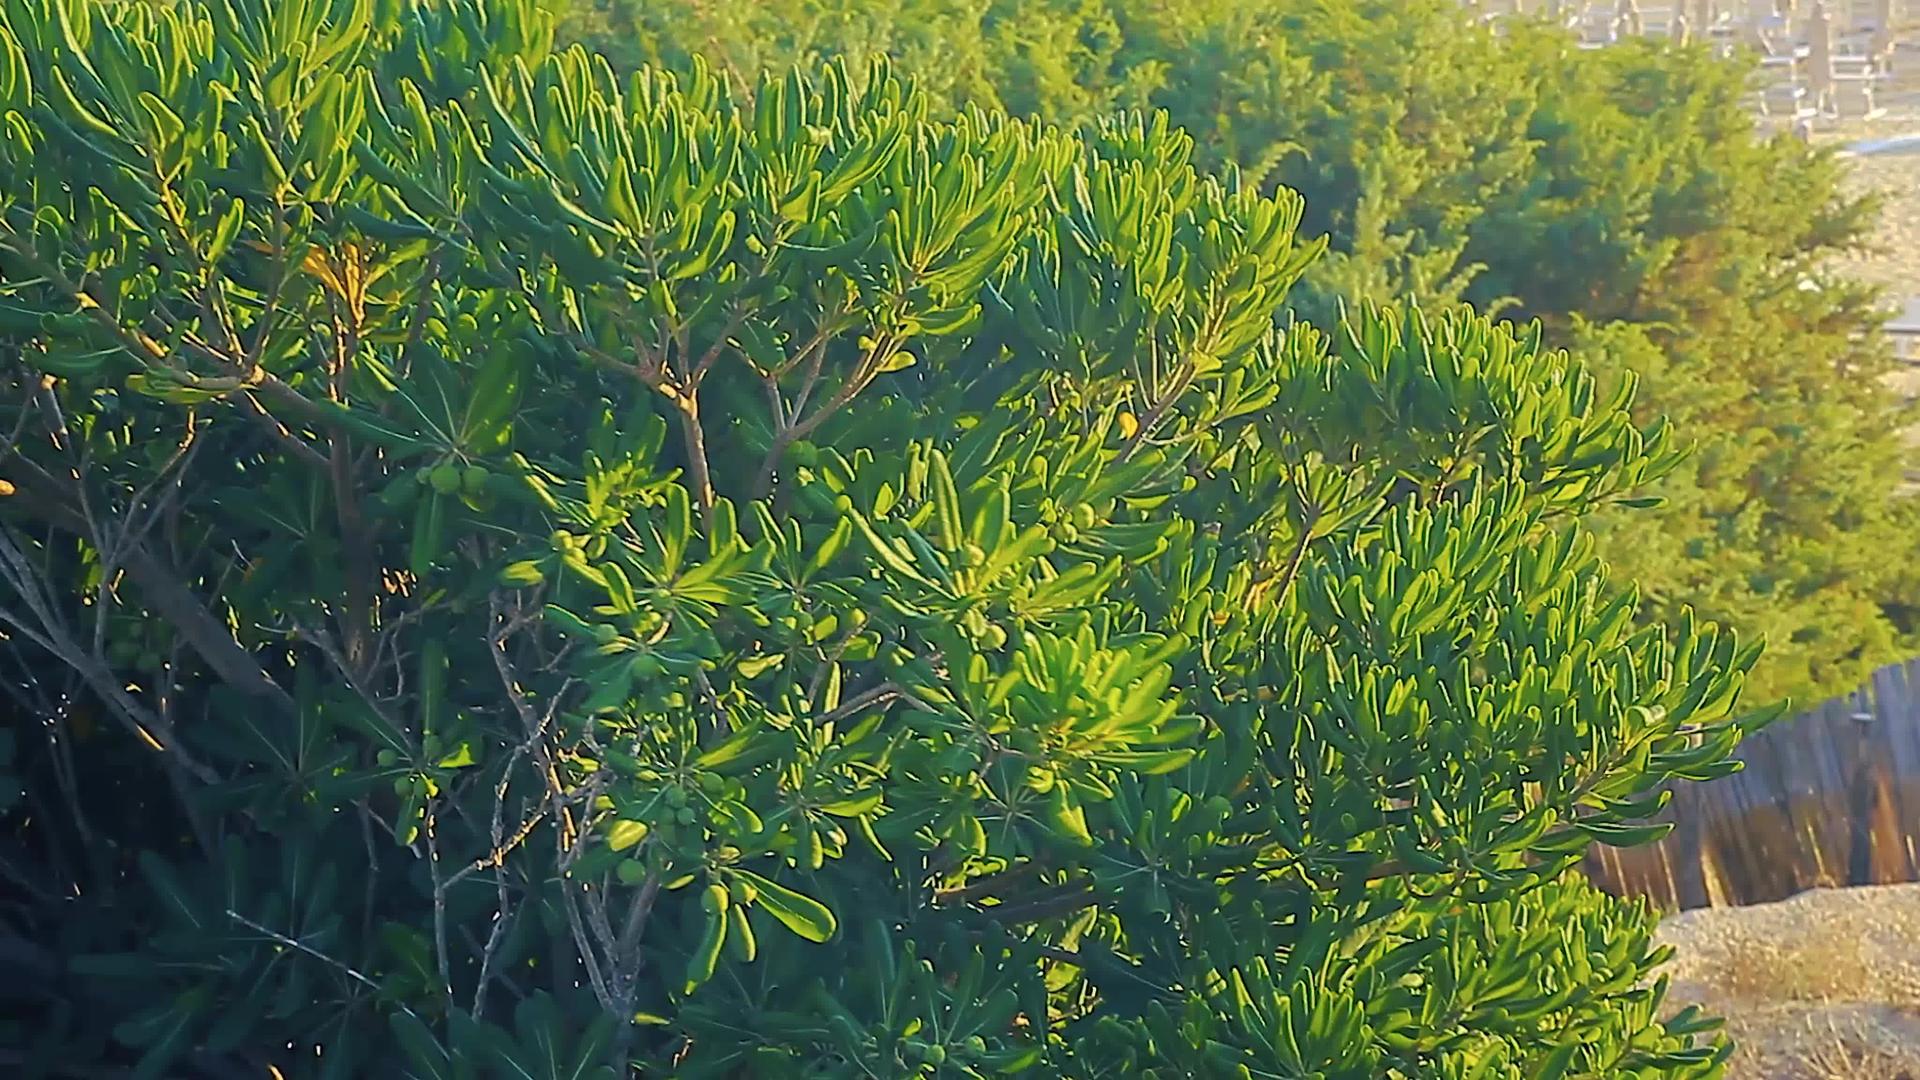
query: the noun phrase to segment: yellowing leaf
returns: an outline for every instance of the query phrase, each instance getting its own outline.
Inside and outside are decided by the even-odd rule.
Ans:
[[[608,844],[614,851],[622,851],[632,847],[644,840],[650,830],[646,822],[621,820],[614,823],[607,833]]]
[[[457,750],[443,758],[437,764],[438,768],[451,769],[465,768],[476,764],[476,759],[473,755],[471,745],[463,741]]]

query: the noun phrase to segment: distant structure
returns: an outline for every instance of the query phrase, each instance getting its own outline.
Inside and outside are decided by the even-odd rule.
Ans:
[[[1615,38],[1644,36],[1645,31],[1644,17],[1636,0],[1618,0],[1614,29]]]
[[[1892,318],[1884,327],[1896,359],[1909,364],[1920,365],[1920,296],[1913,296],[1906,300],[1903,311]]]
[[[1903,48],[1920,34],[1920,0],[1657,0],[1459,0],[1479,20],[1496,26],[1507,18],[1543,19],[1572,31],[1584,49],[1603,48],[1636,38],[1668,39],[1676,48],[1703,44],[1723,54],[1745,47],[1759,53],[1762,78],[1754,100],[1759,120],[1808,138],[1815,124],[1829,120],[1871,118],[1884,114],[1878,98]]]
[[[1835,77],[1833,25],[1824,0],[1814,0],[1807,30],[1808,51],[1806,61],[1806,77],[1813,110],[1820,115],[1832,115],[1838,112],[1835,97]]]

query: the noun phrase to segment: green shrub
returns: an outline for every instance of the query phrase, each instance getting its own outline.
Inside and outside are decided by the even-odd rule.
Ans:
[[[695,52],[740,75],[879,48],[950,108],[974,102],[1075,127],[1136,106],[1163,109],[1196,139],[1196,164],[1305,197],[1304,236],[1329,238],[1330,253],[1309,270],[1288,306],[1325,328],[1335,325],[1340,300],[1413,298],[1429,308],[1466,300],[1485,312],[1544,322],[1548,344],[1571,349],[1605,381],[1629,371],[1640,377],[1639,420],[1667,414],[1701,452],[1656,489],[1668,506],[1597,524],[1603,557],[1644,588],[1648,622],[1674,619],[1686,604],[1771,645],[1753,673],[1751,693],[1808,700],[1851,691],[1874,669],[1914,652],[1915,575],[1886,553],[1911,551],[1916,508],[1897,491],[1912,457],[1897,432],[1912,421],[1878,380],[1890,367],[1871,293],[1822,274],[1831,256],[1863,240],[1874,225],[1874,204],[1842,196],[1835,161],[1792,140],[1756,136],[1747,95],[1750,67],[1652,41],[1589,52],[1555,29],[1511,24],[1502,36],[1469,26],[1457,0],[995,0],[817,0],[804,6],[753,0],[725,4],[574,0],[565,30],[618,58],[684,66]]]
[[[1287,293],[1317,252],[1296,239],[1302,201],[1201,176],[1187,135],[1136,114],[1076,135],[977,111],[945,116],[881,67],[769,78],[744,105],[714,77],[642,71],[624,86],[584,51],[557,53],[530,0],[134,5],[8,0],[0,8],[0,345],[6,362],[0,596],[21,803],[9,812],[0,943],[15,970],[0,1043],[22,1068],[60,1075],[133,1062],[142,1075],[510,1077],[664,1076],[1709,1077],[1725,1052],[1693,1014],[1662,1020],[1648,912],[1591,891],[1569,869],[1589,842],[1640,843],[1662,782],[1725,773],[1751,648],[1692,618],[1636,629],[1632,591],[1610,587],[1583,521],[1672,469],[1672,440],[1531,331],[1451,308],[1427,316],[1361,305],[1332,337],[1284,319]]]

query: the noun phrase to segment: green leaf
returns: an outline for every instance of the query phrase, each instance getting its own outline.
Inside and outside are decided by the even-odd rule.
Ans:
[[[821,812],[839,817],[852,818],[870,813],[881,805],[885,794],[877,787],[847,798],[823,804],[818,807]]]
[[[797,935],[807,940],[819,943],[829,940],[837,930],[837,921],[831,911],[818,901],[790,889],[754,872],[742,869],[735,871],[759,890],[755,903]]]
[[[743,757],[761,737],[761,727],[757,722],[743,727],[720,742],[704,751],[695,758],[695,764],[704,769],[718,769]]]
[[[1538,1080],[1563,1080],[1567,1075],[1578,1049],[1578,1043],[1566,1043],[1556,1048],[1541,1065],[1537,1074]]]
[[[137,857],[139,866],[149,885],[163,900],[171,913],[197,929],[203,925],[198,904],[191,897],[171,865],[152,850],[141,850]]]
[[[417,1017],[406,1011],[396,1010],[389,1014],[389,1024],[406,1060],[403,1066],[407,1076],[413,1080],[457,1080],[450,1055],[434,1035]]]
[[[1641,824],[1627,824],[1613,823],[1597,820],[1587,820],[1579,823],[1578,828],[1596,840],[1606,845],[1625,848],[1650,844],[1666,836],[1675,827],[1673,822],[1664,822]]]
[[[1158,751],[1124,752],[1106,752],[1095,755],[1095,760],[1120,768],[1146,775],[1157,775],[1174,771],[1191,762],[1196,755],[1193,749],[1170,749]]]

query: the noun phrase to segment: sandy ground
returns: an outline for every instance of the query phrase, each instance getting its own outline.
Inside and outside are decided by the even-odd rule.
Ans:
[[[1670,999],[1678,1006],[1694,1002],[1727,1018],[1729,1030],[1739,1046],[1727,1075],[1738,1080],[1920,1080],[1920,884],[1815,891],[1775,904],[1693,911],[1667,918],[1659,937],[1677,950],[1665,971],[1671,979]]]

